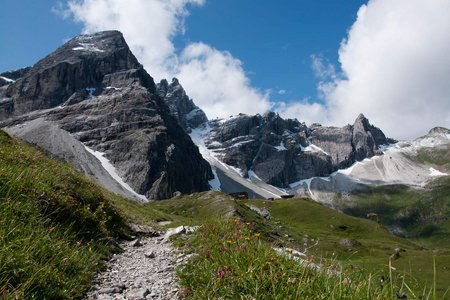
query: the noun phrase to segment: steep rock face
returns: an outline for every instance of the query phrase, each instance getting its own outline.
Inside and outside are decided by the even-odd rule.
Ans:
[[[76,92],[88,88],[99,88],[105,75],[124,70],[142,68],[128,47],[122,35],[115,31],[111,31],[90,35],[82,35],[71,40],[36,64],[21,77],[6,89],[5,97],[10,98],[13,103],[8,115],[0,112],[0,116],[4,118],[13,115],[19,115],[36,110],[51,108],[61,104]],[[148,83],[153,83],[149,76],[147,77]],[[148,87],[154,89],[154,84]]]
[[[27,68],[22,68],[17,70],[5,72],[0,74],[0,87],[8,85],[13,82],[20,78],[27,72],[30,70],[30,67],[25,67]]]
[[[351,165],[355,159],[352,144],[352,126],[348,125],[342,128],[334,127],[326,127],[318,126],[313,129],[311,135],[311,142],[321,148],[331,159],[332,167],[338,169],[345,168]]]
[[[168,108],[157,94],[154,82],[130,51],[121,33],[113,30],[90,35],[84,35],[76,37],[39,62],[14,82],[4,87],[0,91],[0,120],[4,120],[3,125],[12,125],[40,117],[53,122],[90,148],[104,153],[114,166],[121,177],[138,193],[146,196],[151,199],[163,199],[172,197],[174,192],[190,193],[209,189],[208,181],[212,176],[210,166],[201,156],[197,148],[171,115]]]
[[[366,119],[362,113],[357,118],[353,126],[352,141],[354,147],[355,155],[356,160],[360,161],[367,157],[370,157],[380,153],[377,148],[377,145],[387,144],[388,142],[383,132],[378,128],[370,124],[367,118]]]
[[[389,143],[383,132],[379,128],[372,126],[364,115],[360,114],[355,121],[353,126],[349,125],[341,128],[335,127],[327,127],[317,126],[312,129],[312,143],[318,146],[326,152],[331,157],[333,169],[340,169],[349,167],[356,161],[360,161],[366,158],[381,154],[377,147]]]
[[[208,120],[204,112],[198,107],[194,103],[186,94],[185,90],[183,88],[179,83],[178,79],[173,78],[171,84],[168,84],[167,80],[163,79],[157,86],[157,94],[164,100],[165,104],[169,107],[170,113],[178,122],[181,127],[188,133],[194,128],[197,128],[201,124],[207,122]]]
[[[206,145],[222,162],[238,168],[244,177],[257,175],[263,181],[276,186],[285,187],[299,178],[307,178],[319,174],[327,174],[331,169],[331,161],[320,151],[311,148],[304,150],[308,143],[309,130],[306,125],[295,120],[281,118],[276,114],[272,112],[262,115],[248,116],[242,114],[224,121],[210,121],[212,129],[206,141]]]
[[[379,129],[371,125],[363,115],[359,116],[353,125],[348,125],[342,128],[332,127],[324,127],[316,124],[310,128],[296,120],[284,119],[273,113],[268,113],[264,115],[248,116],[242,114],[227,120],[216,120],[209,123],[212,128],[205,142],[208,149],[213,152],[215,156],[223,162],[239,169],[244,177],[257,176],[266,183],[281,187],[288,187],[291,183],[316,176],[327,176],[336,170],[348,167],[356,161],[381,153],[377,147],[383,144],[387,144],[387,139]]]

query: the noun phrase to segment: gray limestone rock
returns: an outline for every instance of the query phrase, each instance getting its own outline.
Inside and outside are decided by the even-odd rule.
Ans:
[[[267,113],[263,115],[248,116],[243,114],[220,121],[214,120],[209,122],[211,130],[205,141],[205,145],[219,159],[223,162],[239,169],[244,177],[258,176],[264,182],[280,187],[288,187],[290,183],[317,176],[328,176],[336,170],[349,167],[356,161],[379,154],[378,146],[389,142],[381,130],[371,125],[362,114],[357,118],[354,125],[348,125],[342,128],[321,126],[320,124],[313,124],[310,128],[296,120],[284,119],[273,113]]]
[[[11,126],[38,118],[42,118],[54,124],[91,149],[102,152],[114,167],[117,173],[135,192],[148,198],[157,200],[171,198],[174,192],[180,191],[185,194],[209,189],[208,180],[212,178],[212,173],[209,165],[202,157],[198,149],[172,116],[168,107],[158,94],[152,78],[138,62],[128,47],[121,33],[116,31],[108,31],[89,35],[82,35],[74,38],[26,71],[14,82],[0,89],[0,118],[3,126]]]
[[[353,130],[352,126],[348,125],[342,128],[334,127],[323,127],[323,126],[314,128],[311,133],[311,142],[323,150],[326,155],[330,156],[333,169],[339,169],[349,167],[353,163],[355,158],[352,143]]]
[[[208,120],[204,112],[198,107],[194,103],[187,95],[185,91],[177,79],[175,77],[169,85],[166,79],[164,79],[157,85],[157,93],[164,101],[169,108],[171,115],[177,120],[179,124],[186,132],[190,132],[192,129],[196,128],[201,124],[207,122]]]
[[[128,291],[126,295],[127,299],[132,300],[139,300],[146,299],[146,296],[150,294],[150,291],[146,288],[141,288],[139,289]]]

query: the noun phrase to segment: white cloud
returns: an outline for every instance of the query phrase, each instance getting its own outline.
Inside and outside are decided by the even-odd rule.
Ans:
[[[280,89],[276,92],[280,95],[284,95],[288,92],[287,91],[283,89]]]
[[[249,114],[263,112],[267,110],[272,106],[268,100],[268,95],[251,87],[249,79],[241,66],[241,62],[227,52],[218,50],[208,45],[201,43],[188,44],[179,56],[173,44],[173,39],[176,35],[184,32],[184,19],[188,14],[187,5],[202,5],[205,0],[70,0],[68,4],[68,10],[76,21],[82,22],[86,33],[113,29],[120,30],[123,34],[132,51],[150,74],[157,80],[164,78],[178,77],[189,95],[206,113],[210,118],[224,117],[241,112]]]
[[[311,66],[313,71],[317,78],[321,80],[333,80],[337,79],[338,75],[333,64],[325,62],[323,57],[314,54],[310,56],[311,60]]]
[[[319,91],[327,101],[325,107],[330,117],[326,122],[342,125],[353,121],[356,115],[362,111],[374,124],[379,126],[390,136],[397,138],[411,138],[424,134],[432,127],[440,125],[450,127],[450,17],[450,2],[446,0],[373,0],[359,9],[357,19],[350,29],[347,39],[342,42],[339,52],[343,78],[337,77],[319,84]],[[331,68],[325,65],[316,57],[312,57],[314,70],[320,75],[333,77]]]
[[[219,51],[203,43],[193,43],[186,47],[181,54],[178,77],[198,106],[202,108],[208,116],[213,116],[226,117],[240,113],[252,114],[266,111],[271,108],[267,93],[264,94],[250,86],[250,81],[246,76],[240,61],[227,52]]]
[[[284,117],[294,117],[307,123],[320,122],[324,124],[343,125],[353,122],[360,111],[390,136],[396,138],[409,138],[421,135],[434,126],[450,127],[450,31],[450,0],[370,0],[367,5],[363,5],[358,12],[357,19],[348,32],[347,39],[342,42],[339,52],[340,71],[319,56],[311,56],[312,67],[319,81],[318,92],[325,104],[311,103],[305,100],[295,103],[280,103],[275,107]],[[188,5],[202,5],[206,0],[69,0],[69,10],[74,18],[83,23],[85,32],[113,29],[122,31],[132,50],[151,75],[157,79],[176,76],[196,103],[205,110],[210,118],[228,116],[239,112],[250,113],[260,113],[275,106],[269,101],[269,93],[253,88],[241,62],[226,51],[221,51],[202,43],[193,43],[178,51],[174,47],[173,38],[184,31],[184,20],[188,14]]]
[[[324,105],[317,103],[313,103],[303,100],[304,101],[289,103],[279,102],[276,109],[279,114],[285,118],[297,119],[301,122],[304,122],[308,125],[315,123],[327,123],[329,118],[327,109]]]

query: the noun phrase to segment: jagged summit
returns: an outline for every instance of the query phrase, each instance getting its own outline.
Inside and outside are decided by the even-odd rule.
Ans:
[[[117,31],[107,31],[88,35],[81,35],[74,38],[21,74],[20,78],[11,81],[0,89],[0,120],[4,126],[20,125],[7,129],[17,136],[34,143],[50,151],[59,157],[75,164],[81,170],[102,184],[110,182],[111,178],[106,180],[104,172],[93,170],[90,164],[92,153],[98,158],[105,169],[126,191],[151,199],[163,199],[172,197],[175,192],[189,193],[209,189],[208,181],[211,177],[211,170],[207,162],[203,160],[197,148],[171,115],[163,100],[156,92],[156,86],[152,78],[144,69],[130,50],[121,33]],[[59,130],[67,132],[64,139],[57,139]],[[74,147],[65,147],[67,143]],[[81,142],[83,147],[76,146]],[[81,153],[84,146],[87,150]]]
[[[213,120],[208,123],[209,130],[204,133],[204,144],[210,155],[223,163],[237,169],[242,176],[249,178],[256,177],[264,182],[278,187],[287,188],[292,183],[316,176],[327,176],[338,169],[347,168],[355,162],[383,153],[378,148],[389,142],[380,129],[371,125],[362,113],[355,121],[354,125],[348,125],[342,128],[321,126],[316,125],[309,127],[295,119],[284,119],[274,112],[268,112],[262,115],[258,114],[253,116],[242,114],[222,120]]]
[[[107,31],[89,35],[80,35],[70,40],[52,53],[38,62],[31,68],[24,72],[22,76],[6,87],[3,93],[4,99],[0,105],[0,118],[4,119],[11,116],[24,114],[35,110],[51,108],[62,104],[72,96],[78,98],[86,96],[90,89],[94,89],[98,93],[100,89],[104,88],[113,83],[110,75],[126,71],[128,77],[134,75],[129,70],[134,70],[135,76],[145,88],[154,91],[155,86],[153,80],[143,69],[129,48],[120,32],[116,31]]]
[[[446,135],[450,134],[450,130],[444,127],[436,127],[432,128],[429,132],[428,135],[437,135],[448,134]]]
[[[163,79],[156,87],[158,95],[164,100],[165,104],[169,107],[170,113],[178,122],[181,127],[188,133],[193,129],[198,127],[199,125],[208,121],[206,114],[198,107],[194,104],[193,100],[189,98],[177,78],[173,78],[171,83],[169,84],[167,80]]]
[[[330,178],[339,171],[382,154],[386,144],[393,143],[361,113],[353,124],[342,127],[333,127],[316,124],[309,126],[295,119],[285,119],[273,112],[254,115],[241,114],[225,119],[210,120],[188,95],[176,77],[170,82],[164,79],[156,84],[130,50],[121,33],[117,31],[108,31],[93,34],[77,36],[31,67],[0,74],[0,125],[15,136],[40,146],[72,164],[105,187],[118,193],[139,198],[160,199],[170,198],[177,192],[188,193],[215,188],[227,192],[253,189],[256,181],[259,188],[255,196],[271,197],[295,190],[299,183],[319,177]],[[428,138],[419,140],[416,144],[429,145],[449,141],[449,129],[437,128],[430,131]],[[326,179],[316,182],[315,188],[322,187]],[[334,189],[334,182],[331,178],[330,185]]]

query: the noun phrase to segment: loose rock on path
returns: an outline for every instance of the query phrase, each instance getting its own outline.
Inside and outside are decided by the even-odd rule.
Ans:
[[[96,275],[94,279],[95,284],[86,295],[86,299],[180,299],[178,281],[175,272],[176,267],[189,258],[182,254],[178,254],[174,248],[168,243],[163,242],[161,237],[143,237],[138,240],[122,243],[121,246],[125,252],[118,254],[114,254],[110,261],[107,262],[107,270]]]

